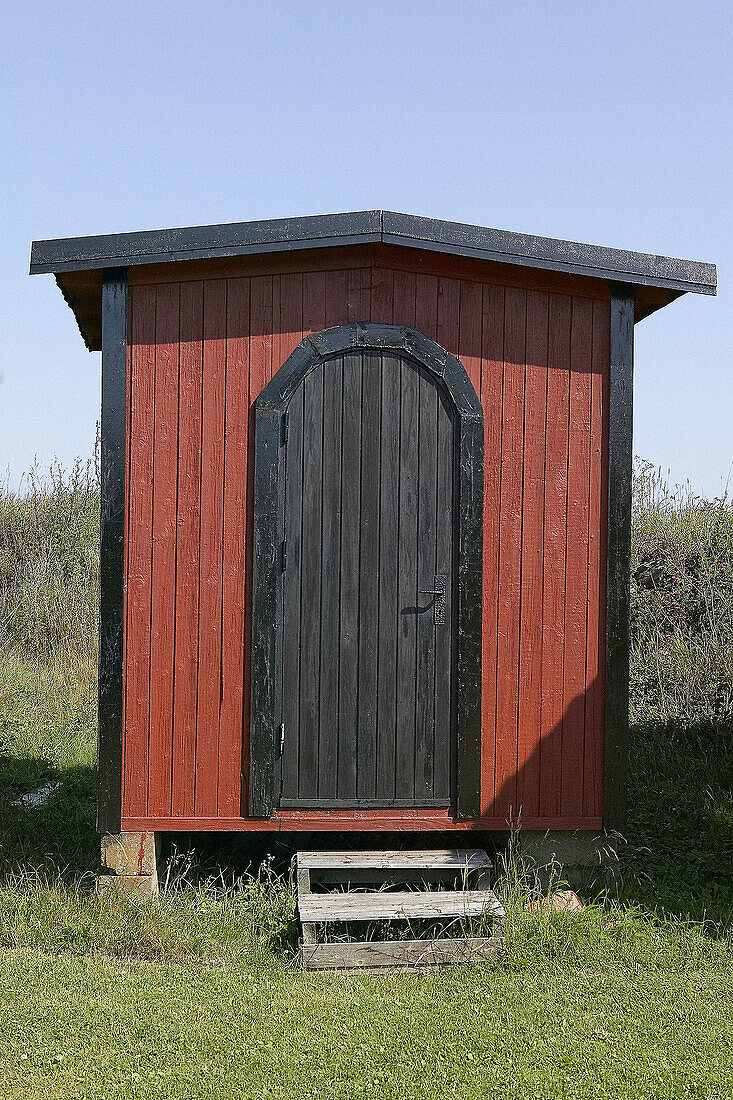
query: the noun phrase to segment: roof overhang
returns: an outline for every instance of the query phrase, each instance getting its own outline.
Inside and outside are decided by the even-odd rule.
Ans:
[[[624,283],[639,287],[637,320],[685,293],[716,294],[716,267],[712,264],[522,234],[380,210],[359,212],[41,241],[32,243],[30,274],[54,273],[88,346],[98,347],[101,271],[132,266],[378,243],[426,250],[497,263],[517,265]],[[64,278],[64,274],[88,272],[88,277]]]

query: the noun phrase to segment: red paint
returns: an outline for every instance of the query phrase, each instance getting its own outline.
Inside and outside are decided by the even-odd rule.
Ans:
[[[343,270],[325,271],[326,288],[325,293],[325,313],[326,319],[325,323],[327,328],[334,327],[347,322],[348,280],[349,271]]]
[[[547,404],[547,360],[549,301],[546,293],[530,291],[527,296],[527,318],[524,408],[524,455],[522,481],[522,512],[520,654],[518,696],[517,805],[522,805],[523,819],[539,813],[540,770],[540,750],[537,733],[541,727],[542,653],[545,479],[544,475]]]
[[[570,380],[570,330],[572,311],[572,298],[551,294],[549,306],[547,408],[545,447],[544,567],[543,576],[542,703],[540,734],[540,814],[561,815],[560,801],[563,718],[565,590],[566,580],[568,449],[570,431],[569,408]]]
[[[370,320],[371,278],[371,268],[359,268],[348,271],[347,321],[352,322]]]
[[[301,812],[292,810],[276,813],[271,820],[220,817],[210,818],[144,818],[128,817],[122,819],[122,831],[133,832],[145,829],[151,831],[233,831],[251,832],[368,831],[414,832],[506,831],[508,826],[502,818],[490,817],[458,822],[446,811],[413,811],[413,816],[407,817],[408,810],[387,812],[373,811],[356,811]],[[599,830],[603,824],[601,816],[588,817],[563,817],[560,828],[568,830]],[[553,817],[528,817],[522,821],[523,826],[534,831],[543,831],[558,828],[558,819]]]
[[[594,302],[593,307],[589,525],[589,591],[587,629],[585,719],[586,737],[585,742],[583,800],[584,811],[602,806],[604,795],[604,756],[603,727],[605,706],[606,616],[606,583],[605,552],[607,533],[608,499],[608,480],[607,476],[610,351],[608,316],[606,303]]]
[[[454,278],[438,278],[438,305],[436,339],[439,344],[454,355],[458,355],[460,326],[460,304],[461,280]]]
[[[393,303],[394,317],[404,318],[401,323],[414,327],[416,321],[416,277],[414,272],[394,271]]]
[[[152,814],[170,813],[173,718],[175,619],[176,500],[177,493],[179,357],[180,347],[180,292],[177,284],[158,287],[156,300],[155,409],[153,468],[151,629],[150,642],[150,720],[148,811]]]
[[[188,762],[195,760],[197,711],[197,679],[199,644],[199,568],[201,453],[202,351],[204,284],[200,281],[181,284],[180,298],[181,308],[179,386],[179,411],[175,634],[176,642],[176,673],[174,685],[174,700],[171,801],[173,814],[193,815],[195,774]]]
[[[195,768],[195,815],[216,816],[218,806],[218,768],[222,697],[222,658],[223,504],[225,422],[224,415],[227,346],[225,337],[226,299],[226,280],[209,280],[204,285],[201,473],[201,497],[199,559],[198,693]]]
[[[251,547],[253,525],[254,423],[254,401],[269,380],[271,374],[272,340],[270,335],[273,318],[272,311],[272,277],[252,277],[250,284],[249,396],[246,425],[241,426],[247,435],[246,515],[241,516],[241,522],[246,532],[247,545]],[[242,778],[241,801],[241,812],[245,814],[248,803],[249,736],[249,716],[251,681],[250,674],[249,648],[251,635],[252,553],[247,551],[245,561],[245,575],[244,666],[242,749],[241,774]]]
[[[567,499],[566,585],[564,639],[563,725],[561,763],[560,803],[564,812],[582,813],[585,709],[588,572],[588,525],[590,449],[592,301],[576,298],[573,302],[571,329],[569,412],[571,429],[569,436]]]
[[[484,568],[482,623],[483,654],[482,667],[482,751],[481,758],[482,780],[482,810],[485,815],[493,810],[496,751],[497,672],[498,634],[499,518],[501,460],[504,335],[504,288],[484,286],[483,291],[481,398],[484,412]]]
[[[302,316],[300,320],[301,335],[319,332],[326,328],[326,272],[307,272],[302,279]],[[280,357],[283,362],[287,355]]]
[[[524,393],[526,314],[526,292],[509,287],[505,295],[503,394],[502,403],[499,526],[499,566],[497,642],[498,650],[496,696],[496,751],[494,797],[494,812],[501,817],[516,823],[519,812],[516,796],[519,659],[521,572],[522,562],[522,479],[524,452]]]
[[[223,547],[222,609],[222,681],[218,765],[218,813],[224,817],[239,813],[241,798],[242,733],[245,711],[244,687],[247,536],[247,459],[250,362],[250,279],[232,279],[228,281],[226,322],[227,342],[225,413]]]
[[[279,286],[279,324],[275,325],[276,330],[273,334],[273,359],[277,362],[284,362],[302,339],[303,331],[303,314],[304,278],[297,274],[287,274],[273,280],[273,293]],[[277,304],[273,296],[273,315],[277,318]]]
[[[466,370],[477,394],[481,394],[482,350],[482,284],[472,282],[462,282],[460,286],[460,315],[458,355]]]
[[[371,313],[370,320],[379,323],[390,323],[393,317],[393,295],[394,283],[392,271],[375,268],[372,271],[371,302]]]
[[[437,340],[438,314],[438,278],[432,275],[418,274],[415,281],[415,326],[429,338],[433,340]]]
[[[155,287],[142,287],[135,293],[130,318],[130,429],[127,468],[128,508],[126,531],[125,635],[126,639],[124,696],[125,700],[125,724],[123,746],[123,805],[128,813],[145,815],[148,811],[148,758],[152,535],[154,391],[155,365]]]
[[[125,829],[499,829],[520,816],[525,828],[598,828],[602,824],[607,423],[609,293],[599,282],[504,268],[465,261],[463,278],[456,258],[398,250],[333,250],[328,257],[252,257],[217,265],[215,278],[205,278],[205,265],[176,283],[165,268],[157,285],[145,285],[143,272],[134,273],[130,294],[129,424],[123,825]],[[247,802],[254,400],[304,335],[354,319],[413,325],[463,360],[485,411],[482,818],[458,823],[443,811],[280,812],[270,823],[246,820]]]

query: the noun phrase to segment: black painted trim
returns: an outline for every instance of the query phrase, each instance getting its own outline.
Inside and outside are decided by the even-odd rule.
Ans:
[[[350,800],[328,799],[296,799],[280,798],[278,804],[280,809],[321,810],[376,809],[383,810],[407,808],[414,809],[440,809],[449,810],[450,806],[443,800],[439,799],[425,800],[418,803],[413,799],[390,799],[380,800],[367,798]]]
[[[333,214],[104,235],[34,242],[32,246],[30,273],[93,269],[116,264],[135,265],[251,254],[374,242],[381,240],[381,210]]]
[[[633,376],[634,292],[631,286],[615,284],[612,288],[610,328],[609,455],[608,520],[607,625],[605,744],[605,805],[604,824],[606,829],[621,830],[625,827],[629,717],[629,696],[630,634],[629,630],[633,441]]]
[[[62,239],[32,242],[30,273],[34,274],[231,256],[375,242],[409,246],[487,260],[558,271],[703,294],[716,294],[716,270],[713,264],[585,244],[381,210],[357,212]]]
[[[98,709],[98,795],[97,828],[101,834],[119,833],[121,825],[123,712],[125,471],[126,417],[127,307],[127,273],[118,269],[104,274],[102,293],[102,376],[101,451],[100,632]]]
[[[284,456],[281,441],[281,417],[296,387],[317,364],[351,350],[389,351],[414,360],[439,378],[449,395],[457,414],[457,441],[459,465],[458,535],[457,668],[457,812],[462,819],[480,816],[481,679],[483,527],[483,472],[484,452],[483,409],[462,363],[417,330],[402,326],[354,322],[304,338],[259,396],[256,405],[254,517],[254,552],[250,756],[250,815],[261,818],[271,817],[275,803],[275,766],[281,710],[281,686],[276,642],[281,627],[281,573],[277,550],[280,545],[284,487]]]

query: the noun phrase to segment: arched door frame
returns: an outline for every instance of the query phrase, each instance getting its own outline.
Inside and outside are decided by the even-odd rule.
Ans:
[[[421,366],[438,379],[455,410],[458,481],[457,529],[457,784],[456,801],[459,818],[478,818],[480,805],[484,431],[482,406],[464,366],[458,359],[414,328],[376,323],[352,323],[309,336],[301,342],[257,398],[255,417],[254,519],[252,614],[249,804],[250,816],[269,819],[274,811],[276,762],[279,749],[282,688],[279,649],[282,612],[280,559],[285,482],[284,473],[285,414],[290,397],[309,372],[319,364],[350,351],[390,351]]]

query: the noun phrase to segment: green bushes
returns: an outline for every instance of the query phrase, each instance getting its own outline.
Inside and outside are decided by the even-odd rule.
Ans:
[[[650,464],[638,461],[635,469],[633,502],[631,606],[631,696],[632,722],[671,721],[683,726],[733,722],[733,502],[725,496],[710,500],[694,495],[688,487],[671,488]]]
[[[34,470],[24,478],[22,494],[0,489],[0,644],[3,649],[20,648],[27,656],[42,657],[60,656],[96,658],[99,573],[99,487],[95,465],[78,460],[70,472],[55,464],[44,479]]]
[[[99,564],[99,489],[95,464],[78,461],[69,472],[56,465],[43,477],[35,469],[23,479],[21,493],[0,487],[0,778],[4,794],[10,800],[36,788],[41,782],[58,778],[57,768],[69,776],[76,769],[93,767],[96,749],[96,669],[98,648]],[[8,859],[7,842],[0,857]]]

